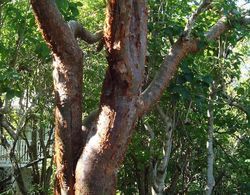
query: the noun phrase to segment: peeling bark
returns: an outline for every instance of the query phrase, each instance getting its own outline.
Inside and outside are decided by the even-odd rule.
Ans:
[[[81,128],[82,100],[82,67],[83,59],[82,52],[77,42],[76,37],[91,43],[98,41],[101,37],[100,33],[93,35],[76,22],[66,23],[56,7],[55,0],[31,0],[31,4],[35,14],[36,20],[45,39],[53,54],[53,75],[56,104],[55,115],[55,157],[56,167],[55,194],[115,194],[116,176],[119,167],[124,157],[137,118],[148,111],[159,99],[177,70],[179,64],[187,55],[198,51],[199,40],[182,37],[175,43],[163,63],[158,73],[146,90],[142,94],[141,89],[144,78],[144,67],[146,51],[147,25],[147,9],[145,0],[107,0],[106,22],[104,32],[104,39],[107,52],[107,60],[109,65],[103,85],[100,105],[97,114],[88,126]],[[214,40],[230,27],[223,18],[205,35],[208,40]],[[243,21],[244,25],[250,22],[247,17]]]
[[[169,53],[165,58],[163,63],[160,68],[157,74],[149,85],[142,94],[142,98],[140,103],[142,104],[140,112],[140,114],[142,114],[148,111],[158,100],[161,96],[166,87],[169,85],[170,81],[173,77],[177,71],[178,67],[178,66],[183,59],[189,54],[198,51],[198,40],[187,40],[180,38],[173,46]]]
[[[103,85],[100,108],[100,113],[95,126],[95,135],[89,139],[78,162],[76,172],[76,194],[115,194],[116,176],[119,167],[124,157],[137,117],[137,103],[143,79],[145,57],[146,51],[146,26],[147,12],[145,2],[140,0],[122,1],[108,1],[106,24],[104,36],[108,53],[107,59],[109,64],[109,67],[106,73],[106,77]]]
[[[71,30],[67,24],[63,19],[56,6],[54,1],[46,0],[41,1],[37,0],[32,0],[31,3],[39,26],[46,41],[53,52],[53,65],[54,69],[53,71],[54,89],[56,102],[55,117],[55,161],[57,169],[56,171],[55,194],[74,194],[74,190],[73,187],[75,182],[75,178],[74,176],[76,164],[82,144],[82,140],[81,121],[82,111],[81,107],[82,103],[82,71],[83,55]]]

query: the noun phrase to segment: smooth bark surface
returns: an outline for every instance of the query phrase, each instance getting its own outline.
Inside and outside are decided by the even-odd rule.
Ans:
[[[213,173],[214,159],[213,143],[214,125],[214,117],[213,106],[213,102],[215,99],[215,93],[214,86],[212,86],[211,89],[211,91],[209,99],[210,101],[208,105],[208,135],[207,148],[208,152],[207,165],[207,180],[206,193],[207,195],[211,195],[213,190],[214,184],[215,186],[215,181]]]
[[[164,122],[165,126],[166,138],[166,140],[164,144],[164,149],[163,147],[164,152],[162,160],[158,163],[156,163],[156,164],[153,171],[153,180],[154,194],[157,195],[163,195],[165,192],[165,181],[167,174],[168,165],[172,148],[172,142],[173,136],[172,138],[174,127],[173,120],[166,114],[163,111],[158,105],[157,107],[158,111],[161,117]]]
[[[178,66],[188,55],[192,53],[196,53],[203,49],[207,46],[208,42],[207,41],[205,45],[204,39],[203,42],[204,46],[199,48],[199,46],[203,41],[196,38],[185,37],[188,35],[181,37],[174,44],[165,58],[158,71],[152,81],[142,94],[140,102],[140,107],[139,114],[142,115],[150,110],[156,103],[160,98],[162,96],[163,92],[168,86],[171,80],[177,71],[178,70]],[[217,39],[221,35],[228,30],[233,27],[228,24],[226,17],[222,17],[215,25],[210,28],[208,32],[205,33],[205,37],[208,41],[212,41]],[[250,21],[248,16],[238,19],[237,23],[245,25],[249,25]]]

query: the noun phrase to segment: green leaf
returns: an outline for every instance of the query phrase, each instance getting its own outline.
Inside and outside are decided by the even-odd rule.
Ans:
[[[190,82],[192,82],[194,77],[193,73],[187,73],[185,74],[184,75],[185,79]]]
[[[50,50],[48,49],[47,45],[43,42],[39,44],[38,44],[35,50],[35,51],[38,55],[38,57],[44,59],[48,58]]]
[[[69,9],[69,4],[68,0],[56,0],[56,3],[60,10],[67,11],[68,7]]]
[[[209,75],[207,75],[203,77],[202,80],[203,82],[209,85],[213,82],[213,80],[211,76]]]
[[[201,50],[205,48],[207,44],[208,43],[204,40],[202,40],[198,42],[198,48]]]
[[[78,8],[79,3],[73,3],[73,2],[69,4],[69,8],[72,14],[73,18],[79,15],[79,12],[77,6]]]
[[[242,87],[241,87],[237,89],[237,94],[240,95],[244,95],[245,93],[245,89]]]
[[[20,90],[13,89],[7,88],[6,93],[7,98],[10,99],[11,99],[15,97],[21,97],[21,93],[22,94]]]

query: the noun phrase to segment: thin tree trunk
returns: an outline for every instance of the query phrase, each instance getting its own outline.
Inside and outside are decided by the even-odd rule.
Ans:
[[[177,184],[179,179],[181,175],[181,167],[179,167],[178,163],[175,167],[175,171],[173,177],[172,175],[171,181],[169,186],[166,190],[166,194],[175,194]]]
[[[15,137],[13,146],[10,145],[5,137],[2,136],[3,130],[3,119],[4,115],[0,112],[0,136],[3,147],[9,152],[9,155],[13,170],[14,174],[14,177],[16,181],[16,183],[19,189],[21,194],[26,195],[28,191],[26,188],[24,180],[23,180],[21,168],[19,167],[18,160],[15,154],[15,147],[18,137]],[[3,103],[1,99],[0,100],[0,109],[2,109],[3,105]]]
[[[214,98],[215,100],[214,84],[212,84],[209,100],[208,107],[208,135],[207,148],[208,152],[207,167],[207,182],[206,193],[207,195],[211,195],[215,184],[215,182],[213,174],[214,156],[213,147],[213,141],[214,123],[213,104]]]
[[[172,135],[174,126],[172,120],[168,115],[164,114],[163,110],[158,106],[157,108],[159,112],[161,117],[165,124],[166,138],[164,145],[164,154],[163,158],[160,162],[155,165],[153,172],[153,179],[154,193],[152,194],[162,195],[164,194],[165,188],[165,181],[167,174],[168,162],[169,162],[172,146]]]
[[[136,156],[132,155],[132,157],[131,157],[133,161],[134,167],[135,170],[134,170],[136,177],[137,184],[139,193],[141,195],[151,195],[151,179],[152,167],[147,165],[145,165],[142,167],[137,163],[138,159],[136,159]]]
[[[15,146],[14,144],[13,148],[5,148],[8,149],[9,153],[9,155],[11,162],[14,174],[14,177],[18,187],[22,195],[26,195],[28,194],[28,190],[25,185],[24,178],[23,178],[21,169],[18,164],[18,160],[16,156],[14,150],[15,150]]]

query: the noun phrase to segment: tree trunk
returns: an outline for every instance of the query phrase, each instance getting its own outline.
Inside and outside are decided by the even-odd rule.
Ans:
[[[107,53],[108,68],[103,86],[98,115],[90,129],[85,128],[83,133],[81,129],[82,101],[82,67],[83,59],[82,52],[75,38],[83,39],[88,43],[94,43],[100,39],[100,33],[93,36],[76,22],[72,20],[67,24],[58,10],[54,0],[31,0],[36,19],[44,37],[53,54],[53,72],[55,99],[56,99],[55,118],[55,161],[56,165],[55,194],[92,194],[96,195],[103,194],[115,194],[116,174],[125,154],[137,118],[149,110],[159,99],[175,73],[180,62],[190,53],[199,51],[199,40],[190,38],[182,37],[175,43],[166,57],[158,73],[145,91],[140,91],[143,81],[146,50],[147,26],[147,9],[145,0],[108,0],[104,37]],[[228,29],[229,25],[223,20],[218,21],[205,35],[207,40],[213,40]]]
[[[26,188],[25,183],[23,179],[21,168],[19,166],[18,160],[16,155],[15,154],[15,146],[17,141],[17,137],[14,141],[14,142],[13,146],[11,146],[6,138],[2,136],[3,132],[3,119],[4,115],[1,113],[1,109],[0,111],[0,138],[3,146],[9,153],[9,157],[12,165],[13,173],[16,183],[19,189],[21,194],[26,195],[28,191]],[[0,97],[0,109],[4,108],[3,107],[3,103]]]
[[[54,56],[54,84],[56,99],[56,105],[55,116],[56,120],[55,127],[55,157],[57,169],[56,175],[57,181],[57,187],[58,194],[63,194],[69,191],[69,194],[73,194],[73,188],[75,181],[74,174],[77,160],[79,156],[79,150],[82,144],[81,119],[82,112],[81,108],[82,100],[81,96],[82,90],[82,56],[83,55],[79,54],[78,60],[73,60],[62,63],[60,59],[56,56]]]
[[[28,194],[28,188],[27,190],[25,184],[24,179],[22,173],[22,171],[18,164],[18,159],[16,157],[14,152],[15,148],[16,147],[12,148],[9,154],[12,165],[14,176],[15,180],[21,194],[24,195]]]
[[[212,85],[209,99],[208,108],[208,137],[207,146],[208,152],[207,175],[207,182],[206,193],[207,195],[211,195],[215,184],[215,182],[213,174],[214,154],[213,149],[213,138],[214,126],[213,105],[214,104],[213,102],[215,98],[214,85],[213,83]]]
[[[139,194],[142,195],[149,195],[153,194],[151,192],[151,168],[150,166],[146,166],[142,169],[144,170],[138,170],[138,175],[141,175],[140,178],[137,178]]]
[[[168,115],[169,114],[165,114],[162,109],[158,106],[157,108],[159,113],[165,124],[166,138],[164,145],[164,153],[163,158],[160,163],[158,167],[157,164],[155,168],[156,171],[154,175],[155,175],[154,182],[155,186],[157,189],[155,190],[157,195],[163,195],[165,190],[165,180],[167,175],[168,165],[172,148],[173,131],[175,127],[175,121],[171,119]]]
[[[138,101],[143,80],[145,56],[146,52],[146,26],[147,12],[145,2],[140,0],[134,0],[130,1],[108,1],[105,33],[105,40],[108,53],[107,58],[109,65],[103,87],[99,112],[99,116],[94,126],[95,134],[87,143],[78,162],[76,172],[76,194],[115,194],[116,176],[118,169],[123,159],[138,115],[137,113]]]
[[[68,25],[63,19],[56,6],[55,1],[45,0],[41,1],[35,0],[31,0],[31,2],[36,18],[46,40],[53,52],[53,69],[54,90],[56,103],[55,114],[55,161],[57,169],[56,171],[55,194],[74,194],[75,173],[75,169],[80,149],[82,146],[82,133],[81,129],[82,117],[82,72],[83,57],[82,52],[77,43]]]

